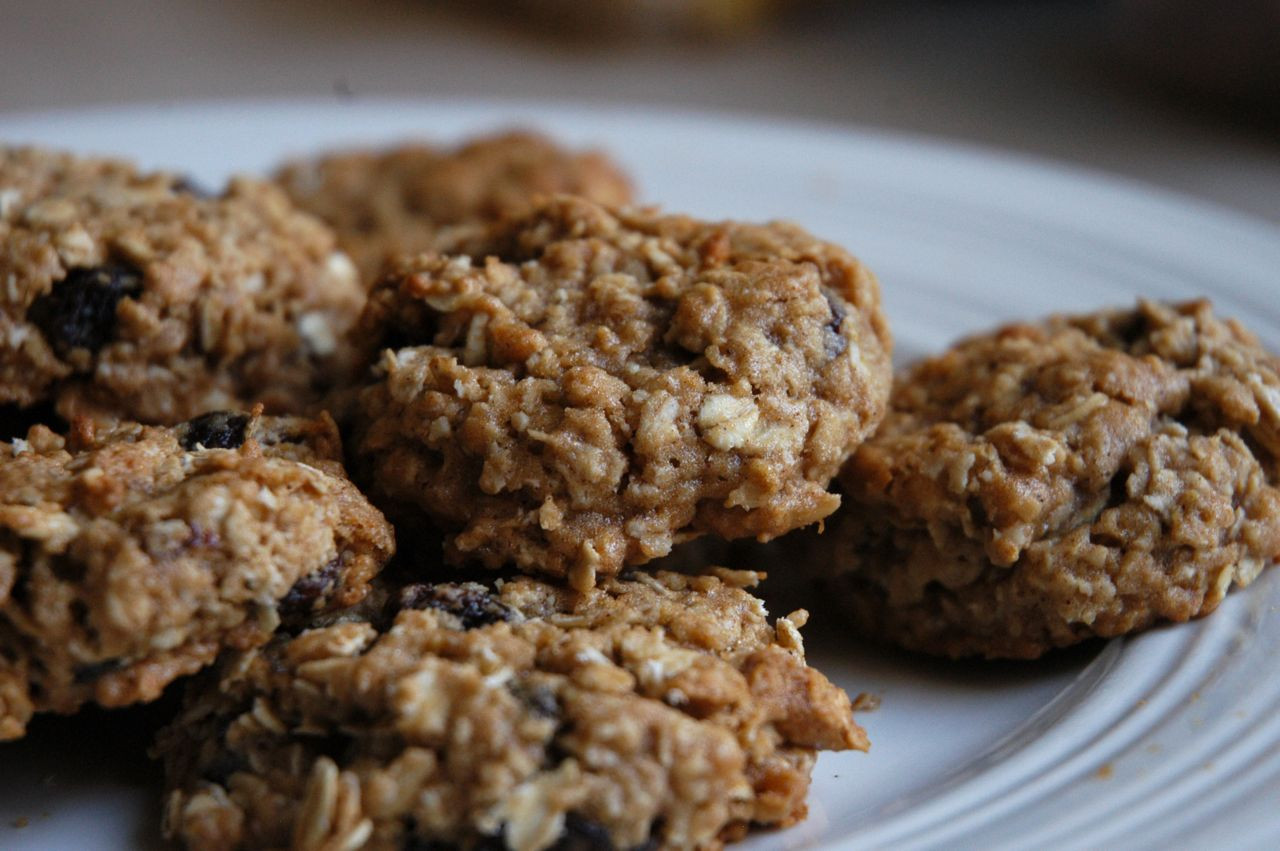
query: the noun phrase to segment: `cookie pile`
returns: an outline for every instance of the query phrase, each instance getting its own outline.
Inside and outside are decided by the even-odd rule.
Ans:
[[[182,708],[152,749],[166,773],[165,833],[191,848],[715,848],[760,826],[800,821],[817,752],[868,747],[847,695],[804,661],[804,610],[772,620],[754,591],[764,574],[705,565],[680,573],[646,566],[686,540],[777,537],[828,517],[840,503],[828,485],[888,410],[891,344],[874,277],[848,253],[793,226],[706,222],[630,205],[630,181],[602,154],[567,151],[534,134],[509,133],[446,150],[417,145],[286,164],[272,180],[239,178],[214,195],[175,175],[143,172],[129,164],[32,149],[0,150],[0,439],[0,739],[21,738],[33,715],[150,702],[181,678]]]
[[[0,740],[22,737],[33,715],[153,701],[182,678],[183,704],[152,748],[166,770],[165,834],[193,849],[509,848],[514,849],[717,848],[754,828],[800,821],[817,752],[868,747],[847,695],[804,661],[805,609],[771,620],[755,590],[765,575],[744,564],[716,568],[681,543],[787,538],[786,578],[847,606],[851,630],[936,655],[1034,658],[1056,647],[1206,614],[1280,555],[1280,361],[1206,303],[1157,305],[999,328],[892,377],[891,341],[875,278],[855,257],[793,225],[709,222],[633,205],[628,177],[602,154],[567,151],[534,134],[509,132],[447,150],[424,146],[336,153],[283,166],[272,180],[237,178],[218,194],[124,163],[28,149],[0,149]]]

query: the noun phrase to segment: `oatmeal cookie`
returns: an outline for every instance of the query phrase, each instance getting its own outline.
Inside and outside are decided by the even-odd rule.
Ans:
[[[474,227],[527,209],[536,196],[564,193],[582,196],[612,207],[631,202],[631,183],[622,171],[600,152],[569,152],[542,136],[527,132],[511,132],[473,139],[455,150],[412,144],[386,150],[343,152],[288,164],[277,173],[277,181],[299,205],[331,225],[369,283],[374,281],[389,258],[445,249]]]
[[[715,848],[756,824],[782,826],[801,819],[816,749],[867,748],[847,695],[806,664],[797,628],[806,620],[802,611],[770,624],[762,604],[747,591],[759,575],[724,570],[699,578],[670,573],[609,579],[585,594],[525,577],[504,582],[413,585],[394,590],[380,617],[353,617],[226,658],[188,688],[184,712],[157,740],[171,792],[166,807],[166,832],[193,848],[395,849],[408,848],[511,848],[517,851],[582,848]]]
[[[173,428],[121,424],[99,427],[82,417],[65,438],[37,425],[24,438],[0,445],[0,739],[20,737],[33,711],[72,712],[88,700],[111,707],[155,699],[170,681],[209,664],[223,647],[247,648],[265,642],[282,619],[303,619],[317,611],[358,602],[394,545],[389,525],[344,476],[338,434],[331,419],[263,418],[253,414],[218,411]]]
[[[873,276],[846,252],[788,224],[707,223],[645,211],[612,212],[582,199],[558,198],[468,246],[468,256],[416,258],[373,293],[362,324],[369,342],[385,346],[373,383],[361,392],[355,412],[357,468],[382,504],[405,515],[424,511],[448,531],[451,558],[567,576],[578,590],[589,588],[595,578],[666,554],[676,542],[706,533],[766,539],[822,519],[839,504],[826,487],[848,455],[881,419],[890,385],[889,338]]]
[[[878,434],[862,446],[841,476],[845,503],[819,541],[826,555],[809,561],[825,571],[842,572],[862,629],[914,649],[950,656],[1030,657],[1095,636],[1110,637],[1211,612],[1233,584],[1246,585],[1280,553],[1280,362],[1234,321],[1221,321],[1204,301],[1174,306],[1142,302],[1137,308],[1012,326],[967,341],[909,371],[895,388],[891,410]]]
[[[0,367],[0,402],[28,407],[51,401],[67,420],[79,414],[170,424],[212,410],[264,402],[269,412],[300,412],[315,404],[346,361],[343,338],[364,305],[365,294],[353,266],[325,225],[294,209],[282,191],[269,183],[235,179],[219,197],[206,197],[188,182],[166,174],[141,173],[125,162],[81,158],[29,148],[0,148]]]

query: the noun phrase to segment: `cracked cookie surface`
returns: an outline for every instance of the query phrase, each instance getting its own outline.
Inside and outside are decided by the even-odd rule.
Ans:
[[[577,589],[589,588],[595,577],[667,554],[675,543],[704,534],[767,539],[820,520],[839,504],[826,485],[885,411],[890,381],[889,338],[874,277],[849,254],[789,224],[708,223],[645,211],[612,212],[580,199],[559,198],[491,230],[456,257],[417,257],[375,289],[361,324],[368,346],[384,348],[372,384],[360,392],[355,411],[354,469],[387,510],[405,516],[424,511],[447,531],[451,559],[567,576]]]
[[[189,686],[184,710],[156,743],[171,791],[166,808],[167,833],[194,848],[511,848],[520,851],[584,848],[716,848],[756,824],[783,826],[801,818],[816,750],[867,747],[846,695],[805,663],[798,631],[802,611],[771,624],[761,603],[746,590],[758,580],[757,573],[718,571],[716,576],[652,575],[610,579],[585,594],[525,577],[490,584],[452,583],[391,588],[384,605],[364,605],[331,623],[226,659]]]
[[[234,179],[223,194],[212,198],[175,175],[141,172],[121,161],[84,158],[30,148],[0,148],[0,371],[0,401],[25,407],[53,402],[66,420],[80,414],[164,424],[178,422],[211,410],[264,403],[269,413],[311,412],[336,375],[348,367],[344,336],[364,304],[365,293],[350,258],[338,250],[332,233],[316,219],[295,209],[281,190],[268,182]]]
[[[340,152],[287,164],[275,177],[298,205],[333,226],[344,249],[354,258],[365,281],[373,282],[387,261],[398,256],[443,250],[472,228],[527,209],[535,197],[562,193],[576,195],[613,207],[631,202],[631,185],[624,172],[601,153],[568,151],[539,134],[516,131],[472,139],[454,150],[413,143],[390,149]]]
[[[82,417],[65,438],[37,425],[23,438],[0,446],[0,739],[20,737],[33,712],[69,713],[90,700],[111,707],[154,700],[171,680],[207,666],[223,647],[246,648],[266,641],[280,621],[358,602],[393,547],[391,528],[345,477],[336,427],[331,419],[263,418],[248,413],[215,412],[173,428],[123,424],[96,427]]]
[[[879,433],[862,447],[841,476],[846,501],[817,544],[823,553],[810,561],[825,572],[840,573],[864,631],[911,648],[949,656],[1029,657],[1094,636],[1111,637],[1167,621],[1182,621],[1213,611],[1233,584],[1246,585],[1280,553],[1280,361],[1237,323],[1215,318],[1207,301],[1171,306],[1142,302],[1137,308],[1016,325],[966,341],[908,371],[895,388],[891,409]]]

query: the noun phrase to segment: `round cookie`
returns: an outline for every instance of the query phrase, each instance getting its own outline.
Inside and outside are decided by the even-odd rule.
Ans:
[[[349,366],[343,338],[364,305],[365,294],[352,263],[336,246],[333,234],[318,221],[294,209],[283,192],[269,183],[235,179],[219,197],[207,197],[172,175],[140,173],[125,162],[81,158],[29,148],[0,148],[0,367],[0,402],[28,407],[52,401],[67,420],[79,414],[171,424],[211,410],[264,402],[268,412],[300,412],[314,407],[335,377]]]
[[[170,794],[166,809],[166,833],[193,848],[507,848],[530,851],[552,848],[711,848],[741,836],[752,824],[783,826],[805,817],[804,801],[817,749],[867,748],[846,694],[805,664],[799,633],[803,611],[770,624],[762,604],[745,590],[760,578],[752,572],[718,571],[716,576],[691,577],[672,573],[608,579],[584,594],[524,577],[504,582],[413,585],[391,590],[387,607],[275,640],[263,648],[227,658],[188,688],[184,712],[160,736],[154,753],[164,761]]]
[[[23,438],[0,446],[0,740],[20,737],[34,711],[72,712],[89,700],[111,707],[154,700],[171,680],[208,665],[223,647],[245,648],[265,642],[282,619],[303,619],[320,610],[357,603],[394,546],[391,527],[343,475],[338,434],[331,419],[264,418],[251,414],[218,411],[173,428],[121,424],[95,428],[91,420],[81,418],[65,438],[37,425]]]
[[[355,150],[286,164],[275,178],[301,208],[312,212],[334,228],[344,249],[355,259],[365,280],[373,283],[389,258],[445,249],[477,226],[527,209],[535,197],[561,193],[578,195],[609,206],[620,206],[631,202],[631,183],[620,168],[599,152],[572,152],[535,133],[517,131],[476,138],[452,150],[413,143],[385,150]]]
[[[845,501],[809,562],[839,579],[856,611],[860,630],[914,649],[947,656],[1030,657],[1092,637],[1113,637],[1166,621],[1182,621],[1213,611],[1233,584],[1246,585],[1280,553],[1280,362],[1234,321],[1218,320],[1204,301],[1172,306],[1143,302],[1136,308],[1011,326],[964,342],[908,371],[896,386],[890,412],[877,435],[864,444],[841,475]]]
[[[356,468],[376,501],[406,518],[423,511],[448,532],[451,558],[569,577],[575,588],[589,588],[596,577],[667,554],[675,543],[704,534],[765,539],[819,521],[839,504],[826,487],[849,454],[876,425],[885,410],[891,377],[890,342],[873,276],[846,252],[787,224],[708,223],[646,211],[613,212],[584,200],[560,197],[466,245],[467,256],[415,258],[373,293],[361,326],[369,345],[385,347],[374,378],[354,407]]]

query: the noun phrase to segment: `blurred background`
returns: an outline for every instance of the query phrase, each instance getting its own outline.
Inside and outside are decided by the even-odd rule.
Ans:
[[[1280,224],[1280,0],[588,0],[388,0],[355,3],[344,0],[0,0],[0,111],[30,111],[132,102],[265,97],[373,98],[381,96],[484,97],[604,101],[778,115],[941,137],[1085,165],[1200,197]]]

